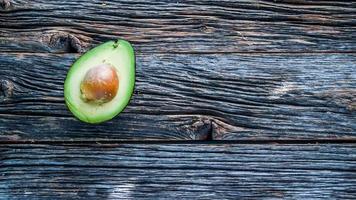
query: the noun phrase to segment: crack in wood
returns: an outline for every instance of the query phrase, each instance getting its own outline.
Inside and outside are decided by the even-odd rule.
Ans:
[[[183,144],[196,145],[204,144],[209,145],[245,144],[256,144],[271,145],[271,146],[279,144],[282,145],[307,145],[311,146],[321,144],[349,144],[356,145],[356,139],[352,138],[345,138],[323,139],[257,139],[248,139],[226,140],[214,140],[210,141],[206,140],[132,140],[110,139],[106,139],[84,140],[85,139],[76,140],[22,140],[19,135],[15,135],[15,140],[0,140],[0,145],[6,145],[13,146],[11,145],[31,144],[46,145],[81,146],[96,146],[104,148],[108,146],[108,148],[121,146],[124,144],[131,144],[150,145],[154,144],[159,145],[169,145],[174,144],[179,145]],[[17,134],[21,134],[23,133],[17,132],[12,132]],[[13,137],[9,134],[7,138]]]

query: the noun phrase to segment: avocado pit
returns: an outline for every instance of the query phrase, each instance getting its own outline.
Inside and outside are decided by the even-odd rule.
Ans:
[[[119,80],[116,69],[112,65],[106,64],[102,64],[93,67],[89,70],[88,70],[83,79],[80,86],[81,93],[81,97],[85,102],[97,104],[101,104],[109,102],[115,97],[118,91],[119,84]]]

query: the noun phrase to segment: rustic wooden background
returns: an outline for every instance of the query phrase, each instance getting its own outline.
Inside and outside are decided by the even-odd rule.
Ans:
[[[223,0],[166,1],[78,0],[67,1],[47,0],[0,0],[0,199],[182,199],[356,199],[356,2],[350,1],[275,0],[271,1]],[[65,106],[63,95],[63,83],[70,64],[84,52],[97,44],[122,37],[132,42],[137,54],[137,76],[135,92],[130,104],[125,111],[113,120],[99,125],[90,125],[77,121]]]

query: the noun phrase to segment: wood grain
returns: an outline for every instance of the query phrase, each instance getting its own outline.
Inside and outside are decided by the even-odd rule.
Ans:
[[[68,54],[59,55],[47,54],[0,54],[0,130],[1,140],[131,140],[204,140],[209,139],[240,140],[299,139],[355,139],[356,127],[356,54],[253,54],[202,55],[142,54],[137,56],[137,76],[135,92],[131,102],[123,113],[110,122],[97,125],[89,125],[77,121],[66,108],[63,99],[63,84],[67,70],[78,55]]]
[[[346,51],[355,51],[356,23],[356,4],[351,1],[251,1],[240,0],[236,1],[174,1],[170,0],[160,1],[124,1],[120,0],[110,1],[93,0],[89,1],[79,0],[63,2],[55,0],[6,0],[0,8],[0,51],[33,52],[81,52],[103,41],[120,38],[125,38],[133,43],[137,51],[146,53],[159,52],[183,53],[188,52],[253,52],[258,51],[275,52]]]
[[[0,196],[7,199],[173,199],[301,199],[356,199],[356,144],[333,145],[329,144],[303,145],[186,145],[137,145],[110,145],[105,147],[101,145],[77,146],[26,145],[16,146],[0,146]]]

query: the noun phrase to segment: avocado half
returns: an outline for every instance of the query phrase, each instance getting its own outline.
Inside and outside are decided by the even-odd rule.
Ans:
[[[135,79],[135,58],[134,51],[130,43],[124,40],[118,40],[116,41],[110,41],[102,44],[88,51],[83,55],[77,59],[70,69],[65,80],[64,89],[65,102],[70,111],[80,120],[89,123],[100,123],[111,119],[121,112],[128,104],[134,91]],[[88,73],[92,69],[98,66],[104,66],[102,65],[111,66],[117,74],[118,79],[117,92],[109,101],[101,102],[97,103],[83,99],[83,95],[82,84]],[[98,71],[97,74],[102,73]]]

